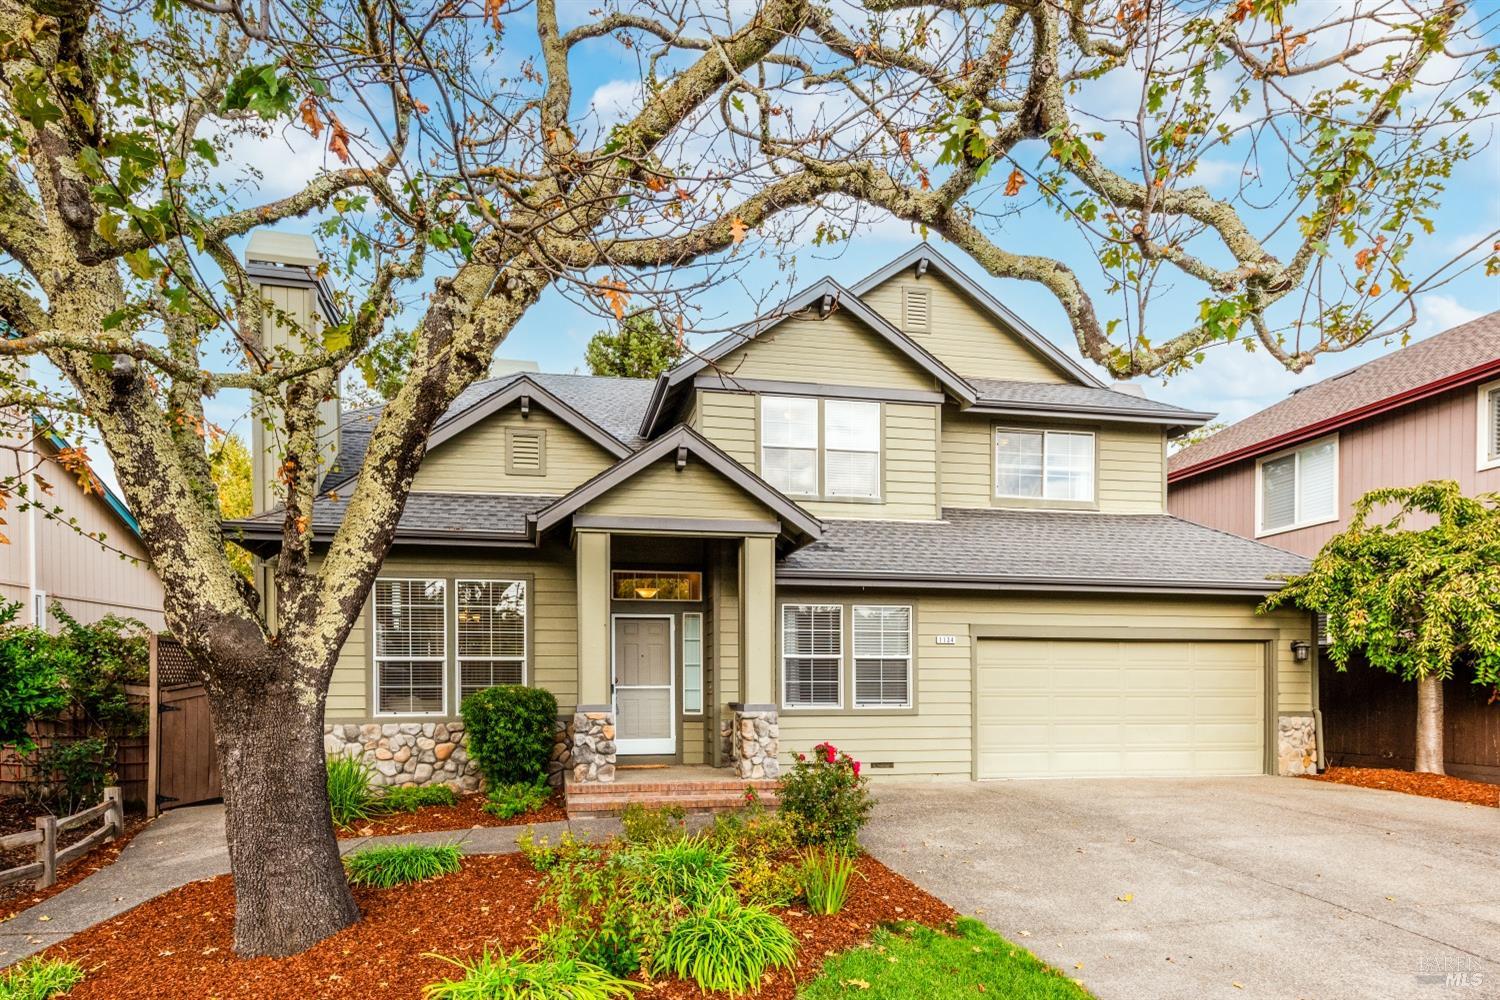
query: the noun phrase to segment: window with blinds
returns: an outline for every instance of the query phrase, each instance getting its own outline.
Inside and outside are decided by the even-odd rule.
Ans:
[[[836,708],[842,705],[841,677],[843,658],[843,608],[838,605],[787,604],[782,607],[782,665],[783,705],[789,708]]]
[[[929,289],[918,289],[907,286],[903,288],[903,316],[902,328],[904,332],[912,334],[928,334],[931,330],[931,297]]]
[[[907,606],[868,606],[854,605],[852,615],[852,636],[854,663],[854,703],[856,708],[903,708],[911,706],[911,608]]]
[[[762,427],[762,477],[773,486],[789,495],[814,496],[818,494],[818,479],[819,409],[818,400],[810,398],[764,396],[761,403]]]
[[[1325,522],[1337,518],[1337,437],[1329,437],[1287,453],[1259,462],[1259,532],[1264,534]]]
[[[769,483],[788,495],[808,497],[878,499],[881,494],[880,454],[881,438],[881,404],[872,401],[765,396],[761,400],[761,475]]]
[[[1491,384],[1480,388],[1480,420],[1479,437],[1481,466],[1488,467],[1500,464],[1500,384]]]
[[[997,428],[995,432],[995,495],[1000,498],[1041,499],[1090,502],[1094,499],[1095,481],[1095,437],[1093,433]]]
[[[439,579],[377,579],[373,596],[374,628],[374,665],[377,714],[442,714],[446,705],[444,681],[447,647],[447,608],[446,581]]]
[[[824,496],[833,497],[876,498],[880,497],[880,404],[876,402],[829,399],[824,404]]]
[[[508,428],[506,435],[506,470],[508,474],[540,476],[546,473],[545,456],[545,429],[534,429]]]
[[[518,580],[458,580],[456,584],[456,646],[460,703],[467,696],[485,688],[501,684],[526,684],[527,606],[526,582]]]

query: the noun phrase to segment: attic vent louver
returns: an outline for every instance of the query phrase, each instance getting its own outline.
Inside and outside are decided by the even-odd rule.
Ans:
[[[538,476],[545,475],[545,430],[509,428],[506,435],[506,470],[509,475]]]
[[[903,289],[903,305],[902,328],[905,332],[913,334],[925,334],[931,331],[931,309],[930,290],[907,287]]]

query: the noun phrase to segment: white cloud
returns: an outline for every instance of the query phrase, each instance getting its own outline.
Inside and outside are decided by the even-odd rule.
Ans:
[[[1417,337],[1421,337],[1441,332],[1471,321],[1485,315],[1484,311],[1473,309],[1446,295],[1431,293],[1421,297],[1418,303]]]

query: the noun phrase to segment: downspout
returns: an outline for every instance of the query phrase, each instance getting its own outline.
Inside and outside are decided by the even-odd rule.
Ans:
[[[1321,708],[1320,681],[1321,665],[1324,653],[1319,632],[1318,614],[1312,614],[1313,648],[1311,686],[1311,698],[1315,731],[1316,753],[1316,766],[1319,773],[1326,771],[1327,767],[1325,745],[1323,714]]]

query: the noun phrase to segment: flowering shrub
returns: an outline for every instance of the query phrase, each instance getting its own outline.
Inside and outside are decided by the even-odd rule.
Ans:
[[[847,850],[857,849],[857,834],[867,820],[873,804],[868,788],[868,779],[860,774],[860,763],[827,742],[814,747],[811,755],[798,754],[794,768],[780,778],[778,791],[781,813],[791,827],[793,838],[799,846],[832,847]]]

